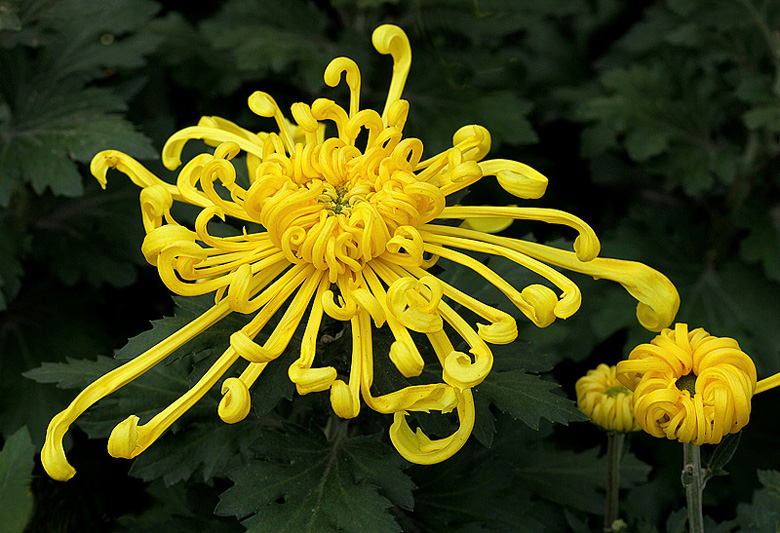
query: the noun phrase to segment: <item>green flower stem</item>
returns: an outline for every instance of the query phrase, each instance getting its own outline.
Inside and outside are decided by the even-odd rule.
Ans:
[[[606,498],[604,530],[609,532],[613,531],[613,524],[618,518],[619,495],[620,481],[620,465],[623,445],[625,437],[625,433],[609,432],[607,435],[607,453],[608,459],[606,489]]]
[[[681,476],[681,480],[686,492],[689,532],[692,533],[704,533],[704,525],[702,507],[702,495],[704,487],[704,478],[701,466],[700,446],[688,443],[683,443],[684,459],[684,464]]]

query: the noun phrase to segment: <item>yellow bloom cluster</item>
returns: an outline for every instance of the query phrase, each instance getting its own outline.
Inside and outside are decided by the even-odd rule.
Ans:
[[[292,104],[290,123],[270,95],[257,91],[249,97],[249,108],[258,115],[275,119],[279,133],[254,133],[220,117],[206,117],[173,135],[163,148],[163,162],[171,171],[181,165],[180,155],[186,142],[200,139],[215,149],[192,158],[182,167],[175,185],[164,182],[126,154],[109,149],[96,155],[90,170],[104,187],[108,169],[117,169],[141,187],[140,200],[145,232],[142,253],[171,291],[183,295],[215,294],[213,307],[157,345],[91,384],[51,421],[41,459],[51,477],[65,481],[75,473],[64,454],[62,440],[71,423],[91,405],[141,375],[191,339],[231,313],[253,315],[248,324],[231,335],[229,346],[193,388],[142,426],[134,415],[117,425],[108,441],[111,455],[130,458],[142,452],[225,375],[242,366],[240,375],[223,379],[219,417],[234,424],[250,413],[249,389],[267,365],[285,351],[300,323],[304,323],[300,354],[287,373],[300,394],[329,390],[333,411],[343,419],[357,416],[362,403],[379,412],[395,415],[389,435],[396,449],[410,461],[423,464],[439,462],[454,454],[470,435],[476,414],[471,389],[486,378],[494,360],[488,343],[506,344],[518,336],[514,317],[431,275],[427,270],[441,258],[465,265],[498,289],[527,317],[540,328],[570,316],[580,307],[580,289],[550,264],[621,283],[639,302],[636,314],[643,325],[655,331],[670,324],[680,303],[676,289],[664,276],[643,264],[597,257],[601,246],[591,227],[572,214],[549,208],[447,206],[446,197],[492,175],[506,191],[526,200],[543,196],[548,179],[523,163],[503,159],[483,160],[490,150],[491,136],[482,126],[466,125],[454,133],[452,147],[425,160],[421,140],[402,136],[410,105],[401,96],[412,60],[408,37],[397,26],[383,25],[373,32],[375,50],[393,57],[393,74],[383,112],[360,108],[361,72],[349,58],[336,58],[325,68],[324,83],[335,88],[344,78],[351,94],[348,110],[327,99]],[[573,252],[448,224],[447,220],[503,219],[540,221],[568,226],[577,233]],[[441,370],[441,382],[416,385],[378,396],[372,391],[374,356],[388,357],[403,376],[415,377],[427,366],[411,334],[427,337]],[[352,346],[349,375],[339,375],[334,367],[316,365],[317,334],[325,316],[350,324]],[[457,412],[460,426],[451,436],[433,440],[406,422],[409,411]],[[518,290],[467,251],[499,256],[531,270],[545,280]],[[200,207],[193,230],[178,223],[171,212],[175,201]],[[388,353],[374,354],[371,329],[387,326],[395,339]],[[244,224],[244,230],[228,237],[211,234],[209,224],[229,218]],[[255,338],[278,312],[279,322],[262,345]],[[239,179],[235,164],[240,162],[248,171],[248,180]],[[336,136],[325,138],[325,123],[335,124]],[[463,341],[468,345],[468,354],[454,347]],[[461,313],[480,317],[473,325]]]
[[[634,409],[638,423],[644,431],[656,437],[663,437],[697,445],[720,442],[724,435],[740,431],[749,421],[752,397],[756,391],[756,370],[752,359],[742,351],[735,339],[713,337],[700,327],[689,332],[686,324],[678,323],[671,329],[664,329],[651,343],[638,346],[630,354],[628,359],[617,364],[617,379],[634,392]]]
[[[619,382],[616,376],[616,367],[601,364],[595,369],[589,370],[586,375],[580,378],[575,385],[578,406],[581,411],[589,417],[594,424],[608,431],[621,432],[628,432],[640,430],[635,418],[631,391]]]

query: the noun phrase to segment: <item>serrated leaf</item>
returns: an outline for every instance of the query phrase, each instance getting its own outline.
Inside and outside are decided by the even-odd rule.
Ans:
[[[34,246],[30,255],[41,263],[47,264],[53,273],[66,285],[73,285],[80,281],[84,281],[94,288],[106,284],[116,287],[128,286],[136,280],[137,274],[136,266],[141,264],[140,246],[144,232],[138,212],[137,188],[131,183],[118,183],[107,192],[100,190],[96,183],[88,183],[86,195],[74,199],[56,198],[46,195],[36,202],[36,215],[35,231],[32,239]]]
[[[343,426],[329,442],[315,434],[290,431],[286,434],[269,434],[261,443],[267,458],[252,461],[229,475],[235,485],[222,494],[216,512],[221,515],[234,515],[240,518],[250,516],[242,522],[249,531],[302,532],[329,531],[335,529],[358,532],[371,531],[401,531],[388,509],[392,504],[388,498],[396,499],[399,505],[410,506],[412,483],[401,471],[402,462],[392,449],[367,437],[351,438],[344,435]]]
[[[253,428],[238,424],[229,425],[216,418],[212,423],[195,423],[187,425],[186,430],[167,435],[137,458],[132,465],[130,474],[146,481],[162,478],[166,486],[191,479],[195,472],[200,472],[202,481],[207,482],[217,476],[223,476],[239,464],[243,456],[248,454],[249,447],[260,434],[253,432]]]
[[[488,448],[492,446],[494,436],[496,432],[495,417],[490,408],[490,401],[482,395],[478,394],[474,397],[476,413],[476,418],[474,427],[472,431],[472,436],[478,440],[482,445]]]
[[[148,0],[115,0],[111,2],[92,2],[88,0],[70,0],[21,5],[20,13],[25,29],[35,34],[34,44],[42,49],[36,58],[40,66],[45,66],[47,75],[57,82],[74,75],[86,80],[98,76],[105,76],[105,69],[129,68],[142,65],[144,56],[154,50],[160,40],[144,32],[148,20],[160,9],[156,3]]]
[[[97,360],[77,359],[68,357],[65,362],[44,362],[40,366],[25,372],[23,376],[41,383],[56,384],[58,388],[65,389],[84,388],[97,378],[118,367],[120,363],[110,357],[98,356]]]
[[[126,109],[125,101],[106,88],[85,87],[85,83],[111,69],[137,67],[143,64],[143,56],[155,48],[160,39],[135,33],[158,8],[154,2],[120,0],[116,2],[100,3],[79,0],[72,2],[49,2],[36,6],[24,4],[21,17],[36,49],[34,54],[19,45],[0,50],[0,69],[5,74],[0,80],[0,100],[5,110],[0,125],[0,176],[10,176],[15,183],[28,182],[38,195],[48,188],[56,195],[77,196],[83,192],[81,175],[74,162],[86,162],[98,151],[110,147],[125,151],[141,158],[155,158],[147,138],[120,116]],[[0,204],[6,205],[13,190],[2,190],[0,194]]]
[[[35,89],[22,86],[14,89],[28,94],[25,102],[11,102],[12,120],[0,125],[1,138],[6,140],[0,146],[0,174],[20,175],[22,180],[30,183],[36,193],[41,194],[48,188],[56,195],[77,196],[83,193],[82,179],[74,161],[88,162],[96,152],[109,147],[130,153],[139,158],[155,158],[156,154],[146,137],[138,132],[118,114],[125,110],[124,102],[105,89],[79,89],[71,83],[62,83],[52,86],[39,86]]]
[[[174,316],[152,321],[152,328],[133,337],[117,352],[116,357],[121,360],[129,359],[143,353],[171,335],[208,310],[214,305],[213,293],[193,297],[173,296],[175,305]],[[237,313],[233,313],[199,334],[193,339],[177,350],[173,352],[172,359],[213,350],[224,350],[229,345],[229,336],[247,323],[251,317]],[[257,339],[263,339],[262,333]]]
[[[552,392],[560,387],[557,383],[543,380],[540,376],[526,373],[521,371],[513,370],[504,372],[492,372],[475,390],[479,395],[483,395],[501,410],[522,421],[533,429],[538,429],[540,419],[545,418],[553,422],[567,424],[572,421],[584,421],[588,419],[579,411],[571,400]]]
[[[4,447],[0,452],[0,499],[3,503],[0,507],[0,521],[3,531],[10,533],[22,533],[32,513],[34,500],[31,491],[30,486],[34,462],[33,458],[36,451],[31,439],[30,434],[26,427],[22,427],[6,439]]]
[[[433,154],[445,149],[456,131],[463,126],[469,124],[478,124],[487,128],[493,137],[493,142],[496,146],[503,143],[514,144],[532,144],[538,141],[538,137],[527,117],[532,108],[531,103],[508,91],[489,93],[473,87],[452,90],[437,84],[426,85],[426,81],[410,80],[410,86],[405,92],[405,97],[410,101],[411,109],[409,121],[409,128],[412,135],[423,138],[427,152]]]

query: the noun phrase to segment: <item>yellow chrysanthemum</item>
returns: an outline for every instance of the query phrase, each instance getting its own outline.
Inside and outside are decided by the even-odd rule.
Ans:
[[[595,369],[589,370],[586,375],[580,378],[575,385],[578,406],[580,410],[590,418],[593,423],[608,431],[621,432],[638,431],[640,428],[635,419],[632,400],[632,391],[619,382],[616,376],[616,367],[601,364]]]
[[[701,328],[688,332],[688,325],[678,323],[671,329],[664,329],[651,343],[638,346],[630,354],[628,359],[617,364],[617,379],[634,392],[634,412],[641,429],[654,436],[698,445],[719,443],[725,434],[738,432],[749,422],[752,396],[779,384],[777,375],[757,383],[756,370],[752,359],[742,351],[735,339],[714,337]]]
[[[142,374],[192,338],[233,312],[254,315],[249,323],[231,336],[229,347],[190,391],[142,426],[133,415],[113,429],[108,446],[112,456],[132,458],[143,451],[241,359],[245,367],[241,375],[223,380],[219,416],[229,424],[242,420],[250,410],[249,388],[267,365],[284,351],[308,310],[299,357],[288,369],[299,394],[328,390],[334,412],[343,419],[357,416],[362,400],[369,408],[395,416],[390,432],[393,444],[406,459],[421,464],[440,462],[461,448],[473,428],[475,412],[471,389],[486,377],[494,361],[487,343],[508,344],[518,336],[513,317],[430,275],[427,270],[440,258],[460,263],[497,287],[526,316],[541,328],[573,314],[581,304],[579,287],[547,263],[621,283],[639,302],[637,313],[640,323],[655,331],[671,323],[680,301],[668,279],[642,264],[596,257],[601,246],[591,227],[573,215],[550,208],[447,206],[446,197],[492,175],[506,191],[524,199],[541,198],[548,180],[532,168],[513,160],[483,160],[490,148],[489,132],[479,125],[464,126],[454,134],[452,148],[424,160],[421,140],[402,136],[410,104],[400,96],[412,61],[408,38],[400,28],[384,24],[372,34],[376,50],[393,58],[393,74],[383,113],[359,108],[361,77],[357,65],[350,58],[335,58],[325,70],[324,82],[334,88],[344,76],[351,95],[348,110],[322,97],[310,105],[296,102],[291,109],[296,125],[287,120],[271,96],[257,91],[249,97],[249,106],[257,115],[275,118],[280,133],[254,133],[218,117],[209,117],[173,135],[163,148],[163,163],[170,169],[178,168],[184,143],[197,138],[216,148],[213,153],[201,153],[183,166],[175,186],[160,180],[131,157],[111,149],[95,156],[90,169],[104,187],[109,168],[120,170],[142,188],[140,199],[146,234],[141,251],[173,292],[183,295],[215,294],[214,306],[164,341],[91,384],[51,421],[41,459],[49,475],[68,480],[75,472],[65,458],[61,440],[71,423],[91,405]],[[411,386],[379,397],[372,394],[373,372],[372,322],[377,329],[386,324],[395,339],[387,356],[405,377],[419,376],[425,364],[411,333],[426,335],[441,365],[442,383]],[[485,219],[539,220],[571,227],[578,234],[571,252],[447,224],[447,219]],[[334,366],[315,366],[318,331],[325,315],[351,324],[352,349],[349,376],[339,376]],[[552,285],[533,284],[519,291],[463,250],[504,257],[538,274]],[[410,428],[405,418],[409,411],[457,412],[461,427],[450,437],[434,440]],[[263,229],[225,238],[209,233],[209,222],[228,217]],[[201,208],[192,230],[179,224],[170,213],[174,200]],[[277,312],[282,317],[262,346],[253,340]],[[248,171],[249,181],[243,186],[234,166],[240,153]],[[326,139],[324,121],[334,122],[338,135]],[[481,318],[475,326],[462,317],[458,307]],[[469,354],[454,349],[462,340],[469,346]]]

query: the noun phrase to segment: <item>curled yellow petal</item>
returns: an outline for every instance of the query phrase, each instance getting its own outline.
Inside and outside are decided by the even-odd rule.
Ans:
[[[352,117],[359,111],[359,103],[361,80],[360,71],[356,63],[351,59],[344,57],[339,57],[332,60],[326,68],[324,74],[324,82],[331,87],[337,86],[341,78],[341,74],[344,73],[346,82],[350,91],[350,109],[349,116]]]
[[[533,220],[568,226],[576,230],[578,234],[575,240],[574,247],[578,259],[583,262],[591,261],[600,253],[600,242],[592,228],[580,218],[560,210],[544,208],[528,208],[509,206],[504,207],[496,206],[452,206],[445,209],[439,214],[439,218],[457,218],[469,220],[469,225],[473,225],[478,220],[497,220],[502,221],[506,219],[527,220]],[[483,229],[486,233],[495,233],[495,231],[487,231]],[[468,229],[480,229],[478,228],[464,228]]]
[[[411,47],[407,36],[399,27],[388,24],[384,24],[375,29],[372,35],[372,41],[375,48],[380,54],[390,54],[393,59],[393,73],[384,110],[382,114],[383,121],[387,124],[388,110],[394,102],[400,99],[411,65]]]
[[[142,188],[154,186],[159,186],[168,192],[174,199],[183,200],[176,187],[161,180],[149,171],[140,163],[131,157],[121,152],[114,150],[105,150],[94,156],[90,165],[90,170],[92,174],[104,189],[107,182],[107,173],[108,169],[113,168],[118,170],[128,176],[132,182]]]
[[[501,187],[514,196],[527,199],[537,199],[543,197],[549,180],[542,174],[531,167],[519,162],[501,159],[483,161],[478,164],[484,176],[495,175]]]
[[[230,424],[236,423],[244,419],[249,413],[251,406],[251,401],[249,391],[246,385],[238,378],[232,377],[226,379],[223,383],[221,391],[223,397],[218,406],[218,414],[223,421]]]
[[[474,426],[476,412],[471,391],[467,389],[461,392],[456,392],[459,427],[451,436],[441,439],[433,440],[426,436],[419,427],[414,433],[405,419],[409,412],[403,411],[395,412],[394,421],[390,429],[391,442],[401,455],[410,462],[423,465],[439,463],[454,455],[466,442]]]

